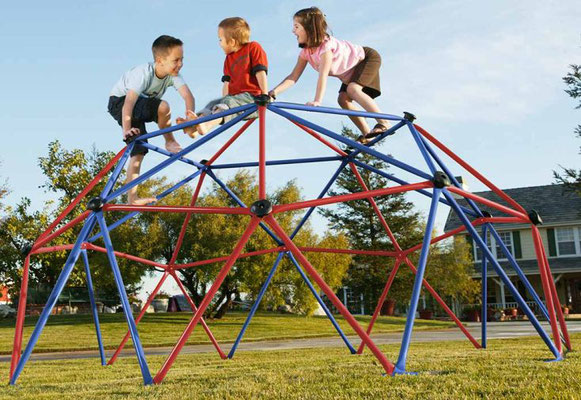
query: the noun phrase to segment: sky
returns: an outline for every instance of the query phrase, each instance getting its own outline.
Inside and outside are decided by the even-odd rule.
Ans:
[[[39,188],[45,180],[38,166],[38,158],[47,154],[48,143],[58,139],[64,147],[117,151],[122,148],[121,130],[105,110],[110,89],[124,71],[151,60],[150,42],[163,33],[183,39],[185,56],[181,74],[194,94],[198,109],[220,94],[224,55],[217,42],[217,25],[224,17],[243,16],[253,29],[251,39],[260,42],[269,57],[268,81],[271,88],[291,72],[299,52],[292,30],[292,15],[300,8],[316,5],[324,11],[334,37],[374,48],[382,55],[381,81],[383,94],[376,101],[384,113],[400,115],[406,110],[418,116],[417,122],[502,189],[553,183],[552,173],[561,166],[578,167],[580,142],[572,132],[581,119],[574,100],[567,96],[562,79],[571,63],[581,64],[581,8],[578,1],[348,1],[290,2],[254,1],[250,3],[235,1],[114,1],[82,2],[66,0],[53,2],[10,2],[4,5],[0,31],[3,51],[0,68],[5,95],[0,98],[1,137],[0,156],[0,181],[6,180],[11,192],[5,203],[15,206],[24,196],[31,199],[33,207],[39,208],[54,196]],[[325,149],[279,117],[269,113],[267,117],[267,159],[332,155]],[[295,177],[306,199],[316,197],[337,166],[327,164],[272,168],[267,171],[268,190],[273,190]],[[402,130],[379,145],[379,150],[420,169],[427,170],[409,133]],[[279,97],[280,101],[303,103],[313,100],[318,74],[308,66],[298,83]],[[257,134],[255,129],[248,132],[221,158],[224,162],[257,160]],[[326,115],[300,114],[336,132],[351,123],[347,118]],[[170,103],[174,118],[184,114],[184,103],[171,87],[164,98]],[[335,107],[339,80],[330,79],[322,105]],[[227,138],[210,143],[191,156],[195,159],[209,158]],[[449,166],[455,174],[465,176],[471,191],[485,190],[484,186],[449,162]],[[186,176],[189,172],[182,164],[163,171],[173,181]],[[436,221],[438,230],[442,230],[448,210],[442,207]],[[422,211],[430,204],[420,196],[409,196]],[[153,155],[146,157],[144,171],[163,159]],[[312,223],[319,232],[325,231],[324,221],[317,217]],[[191,144],[191,139],[179,132],[175,135],[182,145]],[[410,175],[393,169],[401,178],[413,180]]]

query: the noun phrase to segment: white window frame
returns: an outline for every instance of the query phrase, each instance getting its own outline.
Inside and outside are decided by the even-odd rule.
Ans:
[[[559,227],[555,228],[555,248],[556,246],[557,257],[564,257],[562,258],[571,257],[575,257],[581,255],[581,246],[580,242],[581,236],[580,227],[574,227],[568,226],[570,227]],[[575,249],[575,254],[560,254],[559,245],[560,242],[558,238],[558,229],[573,229],[573,238]]]
[[[502,251],[501,252],[501,257],[497,254],[497,250],[496,241],[493,235],[488,231],[488,240],[487,244],[494,257],[498,260],[507,260]],[[516,259],[515,253],[514,242],[514,238],[513,231],[504,231],[502,232],[496,232],[500,235],[504,234],[509,233],[510,243],[505,241],[505,245],[509,248],[511,255]],[[473,241],[473,257],[475,262],[482,262],[482,259],[478,257],[478,250],[480,249],[477,243]]]

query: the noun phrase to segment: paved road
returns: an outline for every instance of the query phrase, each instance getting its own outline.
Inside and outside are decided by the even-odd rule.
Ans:
[[[242,342],[236,351],[279,350],[307,348],[319,348],[344,346],[344,342],[338,337],[317,338],[286,340],[271,340],[256,342]],[[533,336],[537,334],[532,325],[526,321],[513,322],[488,322],[488,339],[509,338],[528,336]],[[419,342],[467,340],[458,328],[453,329],[426,331],[417,331],[413,333],[412,341]],[[99,358],[99,351],[78,351],[76,352],[57,352],[32,354],[30,360],[51,360]],[[402,332],[388,333],[373,334],[372,338],[376,344],[392,344],[401,342]],[[184,347],[181,354],[204,353],[216,351],[211,344],[203,345],[193,345]],[[145,348],[146,355],[168,355],[172,347]],[[567,321],[569,334],[581,332],[581,321]],[[467,326],[472,335],[479,341],[481,331],[480,324],[472,323]],[[133,348],[129,344],[121,354],[121,357],[134,356]],[[361,342],[357,336],[348,336],[351,342],[355,348]],[[0,356],[0,362],[10,362],[10,355]],[[229,351],[231,344],[222,345],[224,353]],[[547,323],[542,323],[545,330],[550,333],[550,329]],[[114,353],[111,349],[106,352],[108,358]]]

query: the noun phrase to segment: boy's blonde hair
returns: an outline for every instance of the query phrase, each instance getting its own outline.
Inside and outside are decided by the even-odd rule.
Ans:
[[[224,36],[227,40],[232,39],[239,45],[244,45],[250,41],[250,33],[251,33],[249,25],[243,18],[239,17],[231,17],[223,20],[219,23],[219,27],[224,31]]]

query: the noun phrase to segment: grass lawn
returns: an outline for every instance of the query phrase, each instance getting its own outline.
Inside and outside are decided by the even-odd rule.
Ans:
[[[276,339],[333,336],[338,335],[327,317],[302,317],[288,314],[256,313],[244,336],[244,341],[255,341],[267,339]],[[95,332],[91,315],[58,315],[51,316],[36,345],[35,352],[98,349]],[[146,314],[138,325],[139,333],[144,347],[174,346],[191,318],[190,313],[160,313],[158,314]],[[206,321],[219,343],[225,343],[234,341],[244,322],[247,314],[234,312],[226,315],[223,319]],[[127,331],[127,326],[123,314],[102,314],[100,320],[104,344],[106,349],[115,349]],[[13,344],[14,320],[2,320],[0,324],[0,354],[10,354]],[[398,317],[379,317],[374,326],[374,333],[403,331],[406,319]],[[456,326],[449,322],[417,320],[414,329],[440,329]],[[187,344],[209,343],[209,339],[202,328],[197,326]],[[37,317],[26,317],[23,346],[25,345],[37,321]],[[347,323],[338,315],[337,320],[346,334],[355,334]],[[356,317],[365,328],[370,320],[369,316]]]
[[[101,367],[97,359],[42,362],[28,362],[16,386],[0,386],[0,399],[82,399],[89,398],[126,399],[237,399],[263,398],[284,399],[384,399],[389,398],[454,399],[458,398],[579,399],[581,395],[581,356],[579,352],[571,352],[563,362],[543,363],[550,354],[543,342],[537,337],[489,341],[489,350],[477,350],[467,341],[411,344],[408,360],[408,370],[420,372],[415,376],[383,377],[381,368],[367,350],[362,356],[351,355],[343,348],[310,349],[286,351],[239,352],[233,360],[222,361],[213,354],[194,354],[179,356],[162,385],[143,387],[138,365],[134,358],[122,358],[112,367]],[[397,358],[399,345],[380,346],[391,361]],[[165,357],[155,356],[148,359],[151,370],[155,374]],[[1,363],[0,375],[6,383],[9,363]],[[573,334],[572,339],[574,349],[581,344],[581,334]]]

